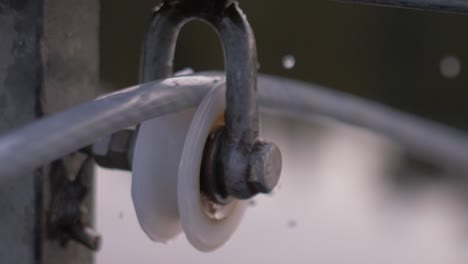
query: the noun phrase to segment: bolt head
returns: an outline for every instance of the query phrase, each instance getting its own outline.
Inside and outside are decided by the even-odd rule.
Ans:
[[[255,144],[253,149],[251,161],[250,166],[250,174],[248,180],[249,184],[254,191],[264,193],[269,193],[275,188],[279,181],[280,176],[282,167],[282,160],[281,153],[278,147],[273,143],[258,140]]]
[[[130,154],[134,131],[129,129],[125,130],[118,131],[113,134],[106,137],[102,138],[92,146],[93,156],[95,160],[99,165],[107,168],[111,168],[127,170],[131,170],[130,158]]]

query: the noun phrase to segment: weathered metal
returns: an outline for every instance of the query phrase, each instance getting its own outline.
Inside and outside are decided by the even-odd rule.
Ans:
[[[436,11],[446,12],[463,13],[468,13],[468,0],[338,0],[336,1],[344,2],[364,4],[368,4],[386,6],[395,7],[416,9]]]
[[[43,13],[41,46],[42,80],[41,89],[37,96],[41,103],[40,107],[44,115],[60,112],[70,107],[95,97],[99,92],[99,36],[99,1],[91,0],[71,0],[67,1],[55,0],[43,0]],[[50,231],[58,227],[51,224],[49,217],[53,207],[53,200],[59,190],[52,191],[53,177],[47,165],[43,181],[43,218],[42,263],[91,263],[93,259],[93,253],[81,233],[86,232],[88,226],[93,226],[93,178],[93,165],[83,166],[80,177],[82,186],[86,187],[87,191],[80,200],[80,207],[88,213],[77,215],[76,222],[83,224],[70,227],[70,240],[65,246],[54,236],[50,236]],[[72,153],[60,158],[68,168],[81,168],[83,161],[81,155],[76,155]],[[77,206],[77,199],[67,199],[65,203],[71,206]],[[67,197],[72,197],[74,193],[69,193]],[[77,173],[77,170],[68,173]]]
[[[37,96],[41,87],[41,74],[42,66],[40,58],[40,42],[42,13],[41,9],[43,1],[20,1],[0,0],[0,135],[7,131],[24,125],[39,117],[41,113]],[[42,253],[41,244],[41,238],[42,182],[43,174],[41,170],[30,170],[15,174],[14,178],[0,184],[0,263],[14,263],[27,264],[34,263],[41,258]]]
[[[59,241],[61,245],[65,247],[71,240],[75,240],[92,250],[97,250],[100,243],[100,236],[90,226],[90,220],[88,207],[84,202],[85,197],[88,195],[91,188],[89,180],[89,169],[93,164],[92,159],[82,154],[77,154],[58,160],[52,163],[50,171],[50,179],[51,201],[48,213],[48,236]],[[73,162],[77,162],[79,166],[70,166]]]
[[[53,0],[24,0],[20,1],[0,0],[0,134],[16,129],[44,115],[60,111],[77,103],[93,98],[96,94],[98,75],[98,39],[99,1],[89,0],[82,1],[76,0],[67,1]],[[47,213],[51,199],[48,165],[41,168],[32,168],[14,173],[0,183],[0,263],[91,263],[92,255],[90,251],[78,243],[71,243],[65,248],[48,236]],[[82,205],[89,210],[88,221],[92,219],[91,194],[83,198]],[[92,178],[92,168],[87,167],[85,181],[91,189]]]
[[[142,82],[165,78],[172,76],[173,70],[172,65],[178,34],[184,24],[195,19],[204,21],[211,25],[218,33],[223,44],[225,57],[227,90],[226,95],[225,127],[219,131],[222,144],[213,144],[220,147],[218,156],[210,162],[216,162],[217,171],[213,177],[220,177],[225,187],[226,195],[241,199],[247,199],[260,192],[270,192],[272,187],[258,188],[253,188],[249,181],[250,174],[259,172],[250,169],[254,161],[261,160],[268,163],[273,161],[259,156],[264,154],[263,148],[278,148],[272,143],[263,143],[258,146],[259,126],[259,119],[257,99],[257,55],[254,35],[246,18],[238,6],[237,1],[217,0],[191,1],[178,1],[166,0],[155,12],[146,37],[142,58],[141,77]],[[257,175],[253,178],[272,177],[267,182],[277,182],[280,175],[276,169],[274,174]],[[281,158],[274,161],[281,163]]]

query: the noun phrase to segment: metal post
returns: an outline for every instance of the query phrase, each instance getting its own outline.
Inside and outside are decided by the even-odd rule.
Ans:
[[[20,1],[0,0],[0,134],[28,123],[42,116],[59,111],[95,96],[98,78],[98,35],[99,1],[91,0],[24,0]],[[46,166],[20,175],[0,185],[0,263],[92,263],[92,252],[77,242],[72,241],[62,246],[56,237],[51,237],[48,222],[48,214],[51,204],[51,187],[49,171]],[[92,171],[89,167],[83,180],[86,187],[92,187]],[[88,194],[83,205],[91,211],[92,197]],[[78,158],[70,157],[66,159],[70,166],[80,161]]]

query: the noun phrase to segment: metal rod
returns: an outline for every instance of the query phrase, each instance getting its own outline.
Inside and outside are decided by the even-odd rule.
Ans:
[[[468,0],[335,0],[341,2],[364,4],[377,5],[383,6],[404,8],[426,10],[443,12],[460,13],[464,14],[468,13]]]

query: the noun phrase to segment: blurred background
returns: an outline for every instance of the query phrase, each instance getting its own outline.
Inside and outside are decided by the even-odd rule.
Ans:
[[[104,235],[103,247],[96,256],[97,263],[315,263],[468,263],[468,228],[465,183],[460,180],[460,172],[445,171],[403,153],[398,145],[373,133],[324,119],[306,122],[263,115],[262,120],[262,135],[278,143],[282,150],[285,162],[281,184],[273,194],[252,200],[243,223],[228,244],[214,253],[199,253],[188,244],[183,236],[168,245],[155,244],[149,240],[140,228],[136,219],[130,195],[131,177],[128,173],[99,169],[97,179],[97,229]],[[256,35],[261,73],[292,78],[361,96],[410,113],[464,130],[468,129],[468,107],[466,103],[468,78],[465,62],[468,58],[468,37],[465,33],[468,16],[440,13],[357,5],[321,0],[309,1],[241,0],[241,6],[247,15]],[[139,59],[145,29],[156,1],[101,0],[100,67],[102,84],[110,90],[137,83]],[[195,22],[184,27],[177,48],[175,70],[191,67],[196,71],[223,69],[222,51],[216,35],[206,24]]]
[[[255,32],[260,65],[260,73],[278,75],[314,83],[366,97],[408,112],[464,129],[468,129],[468,106],[465,102],[468,92],[467,85],[468,81],[467,68],[463,67],[468,55],[468,37],[466,31],[468,16],[442,13],[349,4],[326,0],[305,1],[257,0],[253,1],[241,0],[241,5]],[[113,87],[124,87],[137,83],[139,59],[144,32],[151,15],[151,11],[158,1],[152,0],[126,1],[120,0],[102,0],[100,41],[101,45],[101,79]],[[216,35],[208,26],[200,22],[194,22],[185,26],[179,39],[175,63],[175,70],[191,67],[197,71],[223,69],[222,51]],[[295,67],[283,67],[283,58],[288,55],[295,57]]]

